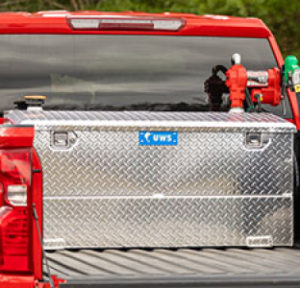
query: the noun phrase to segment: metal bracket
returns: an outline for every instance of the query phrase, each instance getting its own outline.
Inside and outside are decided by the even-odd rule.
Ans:
[[[250,236],[246,238],[246,243],[247,247],[252,247],[250,248],[259,247],[273,247],[273,240],[272,236],[268,235],[269,236]]]
[[[66,243],[65,239],[61,238],[52,238],[50,239],[44,239],[43,243],[46,250],[47,249],[56,249],[56,250],[60,249],[64,249],[66,245]]]

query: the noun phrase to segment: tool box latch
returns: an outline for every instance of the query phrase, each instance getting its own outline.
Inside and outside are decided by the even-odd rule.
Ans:
[[[244,143],[247,149],[262,149],[269,145],[272,137],[272,135],[268,133],[254,132],[246,132],[245,137],[245,141]]]
[[[74,132],[70,131],[51,131],[51,142],[50,144],[53,149],[62,150],[69,149],[73,147],[76,142],[77,138],[76,134]]]

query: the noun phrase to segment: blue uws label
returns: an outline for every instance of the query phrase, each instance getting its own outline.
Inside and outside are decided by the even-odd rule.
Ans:
[[[139,144],[143,146],[176,146],[178,143],[178,132],[168,131],[140,131],[139,134]]]

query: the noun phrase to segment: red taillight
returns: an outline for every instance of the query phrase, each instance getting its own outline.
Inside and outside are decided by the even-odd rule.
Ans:
[[[67,21],[70,27],[74,30],[145,30],[156,31],[154,30],[163,31],[178,31],[185,25],[185,21],[180,18],[146,18],[130,17],[132,18],[124,17],[122,18],[118,17],[112,18],[101,16],[67,16]]]
[[[110,23],[100,22],[98,28],[100,30],[154,30],[154,23],[116,23],[114,22]]]
[[[23,149],[21,150],[0,150],[0,190],[2,207],[0,209],[0,271],[6,272],[13,271],[20,271],[25,272],[29,270],[30,235],[29,218],[30,218],[28,204],[27,205],[28,194],[31,183],[31,149]]]
[[[3,151],[0,151],[0,181],[3,187],[4,201],[6,204],[16,206],[27,206],[27,195],[31,180],[31,154],[30,150],[7,150]]]

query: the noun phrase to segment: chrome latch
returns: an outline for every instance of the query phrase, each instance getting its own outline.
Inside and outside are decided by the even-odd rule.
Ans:
[[[68,133],[66,132],[54,132],[53,137],[53,146],[58,147],[68,147]]]
[[[249,149],[261,149],[267,146],[270,142],[272,137],[271,136],[269,133],[251,132],[246,132],[245,137],[245,146]]]
[[[77,138],[77,136],[74,132],[70,131],[52,131],[51,134],[51,147],[58,150],[63,150],[72,148],[76,142]]]
[[[246,132],[246,145],[249,147],[261,147],[262,143],[262,137],[261,133],[252,133],[248,132],[247,134]]]

